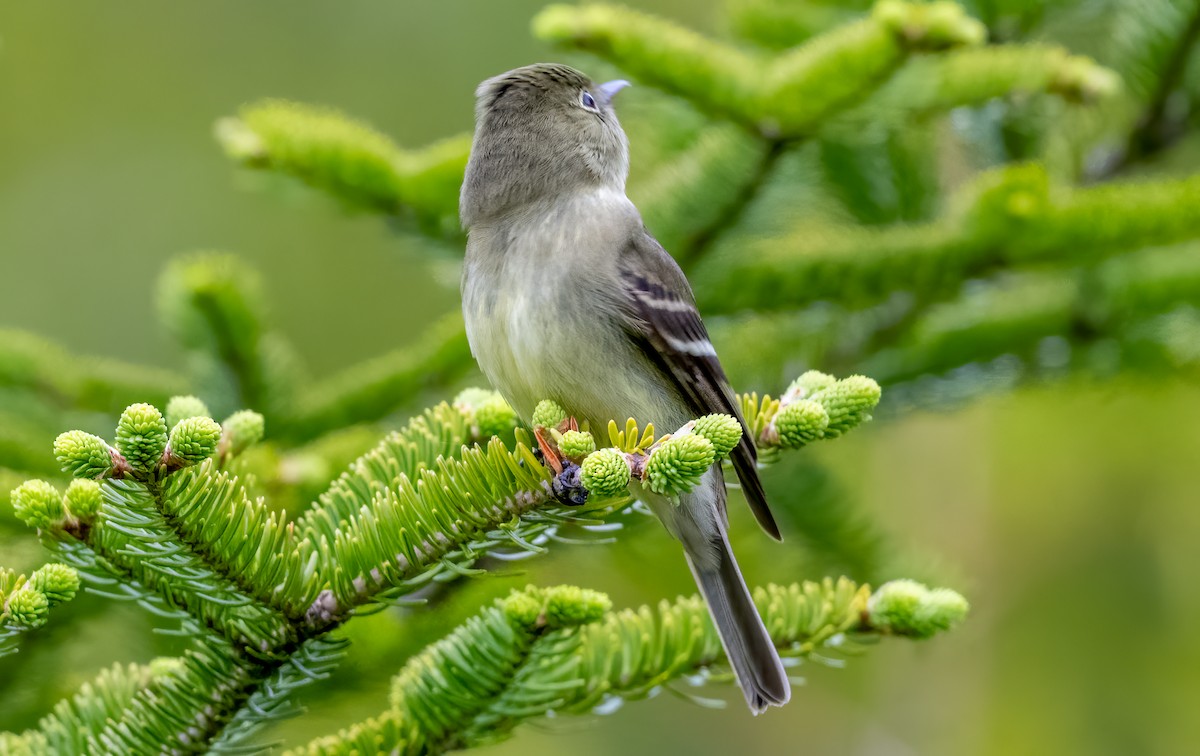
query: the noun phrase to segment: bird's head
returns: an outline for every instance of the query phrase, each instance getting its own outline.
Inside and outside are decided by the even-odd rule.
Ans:
[[[629,164],[627,140],[613,109],[613,97],[629,83],[621,80],[598,85],[578,70],[559,64],[536,64],[516,69],[483,82],[476,91],[476,128],[459,207],[464,226],[496,219],[536,201],[594,188],[609,188],[623,192]]]

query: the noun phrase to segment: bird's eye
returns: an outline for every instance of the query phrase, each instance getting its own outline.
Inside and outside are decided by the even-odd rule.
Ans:
[[[594,98],[588,91],[583,91],[581,94],[580,101],[583,107],[590,110],[597,111],[598,109]]]

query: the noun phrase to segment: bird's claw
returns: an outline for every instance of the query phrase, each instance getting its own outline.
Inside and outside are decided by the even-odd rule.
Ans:
[[[555,476],[552,482],[552,487],[555,498],[561,503],[568,506],[580,506],[586,503],[589,493],[582,483],[580,466],[568,460],[562,460],[563,470]]]

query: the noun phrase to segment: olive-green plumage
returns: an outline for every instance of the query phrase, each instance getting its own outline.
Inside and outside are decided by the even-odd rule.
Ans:
[[[624,193],[629,161],[627,140],[612,108],[612,98],[625,82],[597,85],[580,72],[562,65],[541,64],[517,69],[483,82],[477,90],[476,129],[460,202],[461,218],[469,233],[462,291],[468,339],[483,372],[522,418],[531,418],[539,401],[549,399],[595,429],[630,416],[670,431],[697,417],[720,412],[742,420],[685,278],[674,261],[645,229],[639,213]],[[704,473],[700,485],[677,501],[633,485],[683,547],[749,705],[755,713],[786,702],[791,694],[783,667],[746,588],[726,537],[726,492],[719,465]],[[756,472],[754,448],[747,432],[730,454],[753,512],[766,531],[779,538]]]

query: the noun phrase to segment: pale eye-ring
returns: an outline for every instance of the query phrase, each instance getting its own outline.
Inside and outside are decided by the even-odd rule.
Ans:
[[[581,104],[584,108],[595,111],[599,111],[594,97],[588,92],[584,90],[581,94],[580,99]]]

